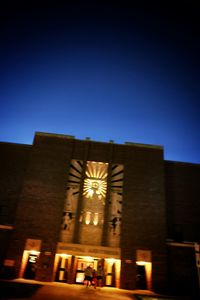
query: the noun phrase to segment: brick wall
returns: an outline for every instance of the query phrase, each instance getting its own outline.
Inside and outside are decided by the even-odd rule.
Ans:
[[[27,165],[31,149],[31,146],[18,144],[6,143],[0,143],[0,164],[1,168],[0,177],[0,224],[4,224],[9,225],[13,224],[15,216],[18,199],[20,194]]]
[[[200,230],[199,232],[200,224],[200,180],[200,164],[194,164],[184,163],[165,161],[165,170],[166,194],[167,214],[168,234],[168,238],[172,239],[178,242],[187,241],[200,242]]]
[[[87,160],[121,164],[124,164],[124,181],[123,194],[121,246],[122,254],[121,288],[135,289],[136,263],[136,250],[150,250],[152,254],[153,271],[152,288],[157,291],[164,288],[166,279],[166,254],[165,250],[166,226],[164,183],[163,150],[159,147],[152,147],[133,145],[118,145],[110,143],[105,143],[86,141],[80,141],[62,136],[43,134],[36,134],[32,148],[28,167],[20,196],[20,200],[16,215],[14,235],[8,253],[8,258],[16,260],[16,272],[19,272],[23,252],[27,238],[42,240],[41,254],[38,266],[37,279],[51,280],[54,256],[59,235],[66,190],[68,174],[71,159]],[[107,228],[104,228],[103,245],[106,245]],[[77,238],[79,233],[76,227]],[[104,224],[108,224],[106,219]]]
[[[7,251],[9,244],[10,239],[12,235],[12,227],[14,223],[19,197],[21,190],[31,149],[31,146],[18,144],[6,143],[0,142],[0,170],[1,168],[0,177],[0,225],[2,226],[0,229],[0,269],[2,268],[3,262],[6,256]]]
[[[67,174],[73,146],[73,140],[66,143],[65,139],[59,138],[56,139],[48,136],[36,135],[33,145],[27,172],[22,191],[20,196],[20,200],[16,215],[15,226],[15,230],[8,254],[8,258],[16,258],[16,273],[19,274],[22,256],[25,244],[27,238],[34,239],[38,239],[42,240],[42,245],[40,259],[38,267],[38,274],[42,274],[43,278],[37,277],[40,279],[51,280],[54,256],[58,238],[62,216],[62,212],[64,204],[65,194],[65,190],[67,179]],[[52,253],[46,257],[44,253]]]
[[[152,253],[152,286],[153,290],[164,290],[166,283],[166,248],[165,244],[166,234],[166,220],[165,216],[166,212],[164,192],[164,179],[163,156],[163,150],[158,148],[157,149],[132,146],[132,148],[128,147],[125,154],[124,190],[122,216],[122,230],[121,245],[123,262],[122,267],[122,283],[124,288],[135,288],[133,278],[135,278],[135,259],[136,261],[135,253],[137,249],[144,250],[150,250]],[[132,268],[130,263],[126,265],[126,260],[132,260]],[[119,154],[116,148],[116,156]]]

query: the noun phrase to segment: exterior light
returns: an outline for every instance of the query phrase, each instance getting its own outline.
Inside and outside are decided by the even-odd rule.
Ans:
[[[70,255],[63,253],[59,255],[63,258],[67,258],[71,256],[72,255]]]
[[[146,262],[144,261],[137,261],[136,264],[142,266],[146,265]]]
[[[90,224],[91,220],[91,212],[86,212],[85,217],[85,223],[86,225]]]
[[[32,255],[39,255],[41,253],[39,251],[31,250],[29,253]]]
[[[114,263],[118,260],[114,258],[106,258],[106,260],[109,264],[113,265],[113,263]]]
[[[98,213],[94,213],[93,220],[93,224],[96,226],[98,224],[98,220],[99,218]]]

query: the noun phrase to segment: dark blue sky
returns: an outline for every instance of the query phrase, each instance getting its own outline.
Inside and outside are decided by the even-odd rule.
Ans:
[[[160,145],[164,146],[165,159],[188,162],[200,163],[200,142],[199,135],[200,127],[198,101],[200,92],[199,82],[200,58],[200,5],[192,1],[141,1],[136,6],[136,1],[105,1],[80,1],[56,1],[52,4],[27,1],[7,1],[0,10],[1,18],[0,77],[0,140],[5,141],[31,144],[35,131],[40,131],[73,135],[80,140],[90,136],[92,140],[103,141],[113,140],[117,143],[132,142]]]

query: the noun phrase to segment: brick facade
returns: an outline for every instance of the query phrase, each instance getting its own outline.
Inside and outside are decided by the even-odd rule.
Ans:
[[[151,266],[150,276],[147,288],[157,292],[161,292],[172,289],[174,292],[174,284],[185,280],[182,275],[188,268],[194,272],[193,281],[197,281],[193,243],[199,241],[199,221],[200,205],[199,198],[200,188],[198,184],[200,177],[200,165],[171,162],[163,160],[163,148],[159,146],[132,144],[119,145],[112,143],[104,143],[87,140],[77,140],[70,136],[40,133],[36,133],[32,146],[7,143],[0,143],[1,158],[4,170],[1,174],[1,190],[0,201],[1,207],[7,206],[7,216],[1,215],[1,228],[0,233],[1,241],[6,241],[6,246],[1,252],[1,261],[3,276],[11,270],[10,276],[23,276],[22,262],[25,256],[24,250],[28,251],[26,240],[42,242],[38,249],[40,253],[35,274],[35,279],[45,281],[57,280],[55,274],[61,255],[60,233],[66,194],[66,186],[69,178],[70,166],[73,159],[83,162],[82,171],[84,175],[87,161],[108,163],[108,180],[111,175],[111,166],[115,164],[123,165],[124,172],[123,183],[123,199],[121,219],[121,233],[119,247],[116,256],[121,262],[120,278],[117,274],[117,263],[112,266],[112,284],[125,289],[133,289],[138,288],[136,279],[138,270],[137,262],[139,253],[148,253],[149,257],[146,262]],[[81,250],[77,250],[81,240],[80,232],[80,221],[83,199],[82,193],[79,193],[77,210],[75,215],[72,245],[64,243],[65,253],[71,255],[67,261],[68,267],[67,282],[74,283],[79,256],[84,256]],[[115,256],[114,248],[109,246],[109,200],[111,189],[108,183],[104,212],[104,222],[102,226],[102,237],[98,242],[92,241],[89,235],[86,244],[95,245],[94,251],[99,253],[98,257],[104,262],[104,266],[108,268],[107,258],[112,257],[109,251]],[[181,249],[190,256],[188,264],[174,263],[178,258],[177,254]],[[171,273],[176,274],[176,269],[179,275],[173,281]],[[182,246],[191,241],[189,250]],[[7,225],[11,226],[7,230],[3,227]],[[84,187],[81,181],[80,190]],[[191,283],[193,287],[198,285]]]

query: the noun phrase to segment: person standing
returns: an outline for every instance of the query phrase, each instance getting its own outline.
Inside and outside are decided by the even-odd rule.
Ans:
[[[87,288],[89,286],[92,285],[93,271],[93,270],[89,264],[85,270],[84,285],[86,285]]]
[[[103,287],[103,283],[104,271],[102,266],[100,265],[98,265],[96,273],[97,277],[97,286],[99,287]]]
[[[94,287],[94,289],[96,289],[97,285],[97,273],[95,269],[94,268],[93,273],[92,283]]]

